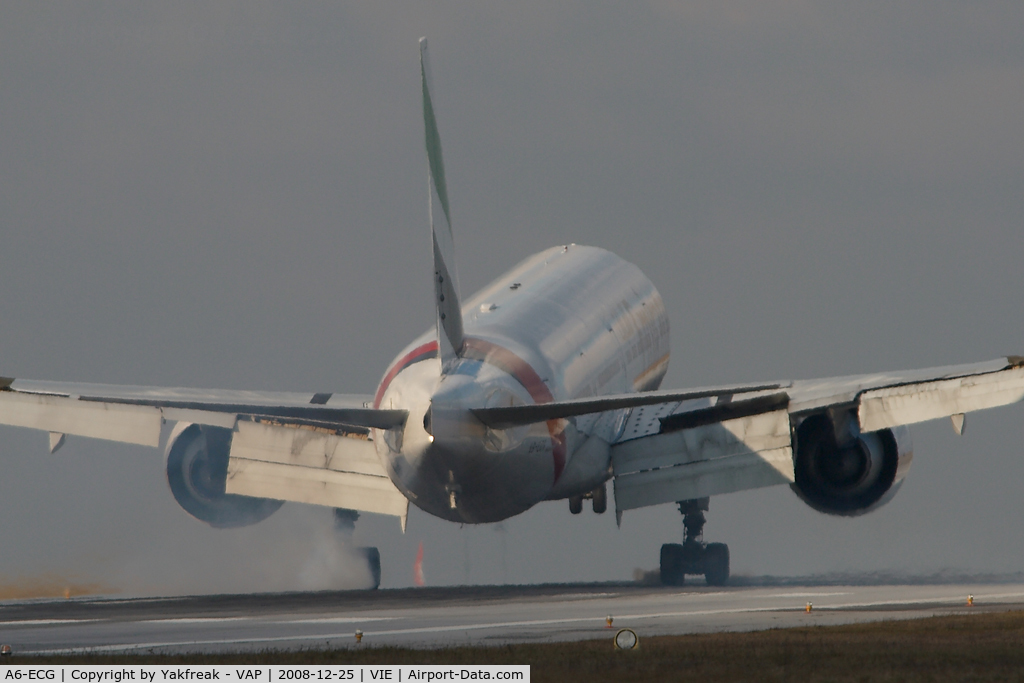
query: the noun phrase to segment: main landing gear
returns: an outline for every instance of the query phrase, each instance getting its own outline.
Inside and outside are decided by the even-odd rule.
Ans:
[[[334,526],[350,548],[355,527],[355,523],[359,517],[358,511],[349,509],[334,508]],[[381,578],[381,566],[379,549],[375,547],[358,547],[354,549],[357,555],[365,558],[368,567],[372,582],[368,589],[375,590],[379,587]]]
[[[727,582],[729,575],[729,552],[726,544],[718,543],[704,543],[702,536],[706,519],[703,513],[709,509],[709,497],[678,502],[679,511],[683,515],[684,537],[682,544],[665,544],[661,546],[660,567],[661,584],[677,586],[683,585],[685,575],[704,575],[707,585],[720,586]]]
[[[576,515],[582,513],[583,503],[583,499],[591,499],[593,511],[598,514],[603,514],[607,509],[607,497],[606,484],[602,485],[583,495],[575,496],[569,498],[569,507],[571,514]]]

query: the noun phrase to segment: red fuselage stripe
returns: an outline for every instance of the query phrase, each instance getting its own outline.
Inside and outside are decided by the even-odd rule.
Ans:
[[[506,348],[479,338],[466,337],[460,353],[460,357],[485,362],[511,375],[526,389],[535,403],[539,404],[552,402],[555,398],[545,382],[527,362]],[[374,408],[379,408],[383,397],[391,383],[400,372],[416,362],[437,357],[438,351],[438,341],[432,341],[415,348],[400,359],[392,366],[380,384],[374,398]],[[554,469],[554,478],[556,482],[564,470],[566,453],[566,441],[560,420],[549,420],[547,424],[552,443],[552,453]]]
[[[414,349],[397,361],[390,369],[381,382],[375,395],[373,406],[376,409],[380,407],[380,403],[387,389],[395,377],[403,370],[410,365],[421,360],[437,357],[438,351],[438,343],[436,340],[424,344]]]
[[[528,363],[508,349],[482,339],[466,337],[460,355],[464,358],[481,360],[500,369],[514,377],[527,391],[536,404],[553,402],[554,397],[546,383]],[[565,435],[559,420],[549,420],[547,424],[552,443],[552,453],[554,468],[554,479],[556,483],[564,469],[566,452]]]

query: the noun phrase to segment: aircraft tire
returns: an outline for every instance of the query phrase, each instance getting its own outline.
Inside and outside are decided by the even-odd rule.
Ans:
[[[711,586],[722,586],[727,583],[729,576],[729,553],[727,545],[722,543],[709,543],[706,547],[704,555],[704,572],[706,583]]]
[[[367,590],[375,590],[379,588],[381,577],[381,567],[380,554],[378,548],[374,547],[361,547],[357,550],[366,558],[373,583]]]
[[[607,511],[607,494],[606,487],[603,485],[593,492],[592,503],[593,513],[602,514]]]
[[[583,502],[582,496],[573,496],[569,498],[569,509],[571,514],[576,515],[580,514],[582,512]]]
[[[660,577],[662,585],[679,586],[684,585],[685,577],[683,570],[684,547],[680,544],[665,544],[661,546],[660,561]]]

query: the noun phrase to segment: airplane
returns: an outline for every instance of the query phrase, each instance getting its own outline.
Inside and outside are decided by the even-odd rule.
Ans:
[[[543,501],[567,500],[571,514],[580,514],[586,499],[596,514],[607,511],[610,481],[618,524],[627,510],[674,503],[683,517],[682,543],[664,543],[659,558],[660,580],[667,585],[682,585],[688,576],[702,576],[710,586],[729,581],[729,547],[703,541],[703,528],[712,495],[786,484],[810,507],[825,514],[851,516],[865,514],[892,500],[910,470],[913,448],[908,425],[946,417],[962,433],[966,413],[1016,402],[1024,398],[1024,356],[1011,356],[974,364],[811,380],[761,382],[669,390],[660,388],[669,364],[669,321],[659,292],[638,267],[601,248],[567,243],[530,256],[468,299],[460,296],[449,202],[426,39],[419,44],[433,265],[431,293],[437,323],[396,354],[373,396],[120,386],[0,378],[0,423],[48,432],[51,453],[73,435],[164,448],[167,482],[176,501],[190,515],[217,528],[258,524],[288,501],[332,507],[338,528],[350,530],[361,512],[396,516],[405,530],[410,503],[433,516],[460,524],[494,523],[518,515]],[[376,586],[381,582],[379,552],[363,549]]]

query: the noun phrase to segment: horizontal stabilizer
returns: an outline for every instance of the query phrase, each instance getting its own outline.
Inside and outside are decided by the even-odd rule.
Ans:
[[[324,406],[273,406],[234,404],[212,404],[170,401],[148,401],[135,403],[131,401],[103,400],[102,403],[125,403],[169,409],[204,411],[251,417],[267,417],[333,425],[343,425],[366,428],[389,429],[404,425],[407,418],[407,411],[366,408],[336,408]],[[83,401],[90,400],[83,397]]]
[[[658,391],[612,395],[593,398],[537,404],[502,407],[478,408],[470,411],[485,425],[494,429],[505,429],[516,426],[613,410],[712,397],[722,397],[781,389],[787,386],[779,383],[752,385],[740,385],[704,388],[681,391]]]

